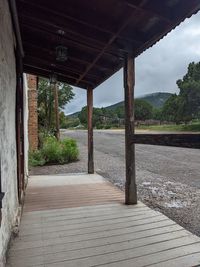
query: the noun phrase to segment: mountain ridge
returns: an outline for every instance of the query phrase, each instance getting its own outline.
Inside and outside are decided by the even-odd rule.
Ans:
[[[173,93],[163,92],[156,92],[154,93],[148,94],[135,98],[137,99],[141,99],[146,101],[151,104],[154,108],[161,108],[167,100],[172,94]],[[124,105],[124,101],[119,101],[121,102],[118,102],[109,106],[103,107],[106,109],[110,110],[114,110],[116,108]],[[80,112],[80,111],[73,113],[67,116],[69,117],[76,118]]]

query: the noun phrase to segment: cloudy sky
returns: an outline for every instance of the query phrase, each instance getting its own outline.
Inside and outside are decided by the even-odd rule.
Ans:
[[[187,70],[188,64],[193,61],[200,61],[200,11],[199,13],[186,20],[181,25],[171,32],[163,39],[154,46],[145,52],[136,59],[136,78],[135,97],[155,92],[178,92],[178,89],[176,85],[176,80],[183,77]],[[97,88],[94,91],[94,107],[100,107],[107,106],[123,100],[124,94],[123,95],[122,69]],[[82,89],[74,88],[75,98],[66,106],[65,113],[68,114],[78,111],[84,106],[86,105],[86,91]]]

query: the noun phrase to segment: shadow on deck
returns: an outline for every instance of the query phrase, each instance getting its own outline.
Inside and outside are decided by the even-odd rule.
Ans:
[[[192,266],[200,264],[200,239],[184,229],[168,218],[160,213],[152,210],[140,202],[137,206],[126,206],[123,204],[124,200],[124,193],[98,175],[87,175],[79,174],[72,175],[32,176],[29,180],[29,184],[26,193],[26,198],[19,236],[13,240],[9,253],[7,267],[26,267],[30,266],[39,267],[74,267],[103,266],[124,267],[128,266],[132,267],[147,266],[179,267]]]

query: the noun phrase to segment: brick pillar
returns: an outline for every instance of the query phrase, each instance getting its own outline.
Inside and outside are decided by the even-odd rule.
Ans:
[[[36,150],[38,147],[38,122],[37,103],[37,93],[38,95],[37,88],[37,77],[33,75],[27,75],[28,91],[28,107],[29,111],[28,126],[28,132],[29,146],[29,150]]]

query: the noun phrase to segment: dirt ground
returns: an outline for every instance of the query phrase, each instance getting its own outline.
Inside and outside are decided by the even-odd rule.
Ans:
[[[197,149],[190,149],[170,147],[140,145],[136,145],[136,157],[138,198],[152,208],[160,211],[181,225],[195,234],[200,236],[200,151]],[[114,131],[110,130],[104,131],[100,130],[94,132],[94,139],[95,149],[94,153],[95,159],[95,170],[123,190],[125,182],[125,170],[124,147],[124,135],[123,131]],[[75,138],[78,142],[80,152],[79,161],[65,165],[56,165],[52,166],[36,167],[31,170],[30,174],[47,174],[62,173],[87,172],[87,131],[79,131],[62,131],[62,136],[71,137]]]

